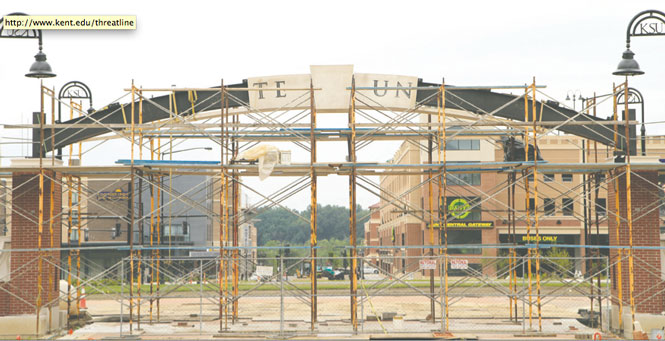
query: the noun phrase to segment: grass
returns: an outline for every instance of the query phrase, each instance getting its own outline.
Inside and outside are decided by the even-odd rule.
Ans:
[[[86,294],[118,294],[123,290],[126,295],[129,291],[129,285],[125,284],[124,289],[118,284],[104,285],[94,285],[104,291],[102,292],[91,286],[86,287]],[[160,284],[160,292],[199,292],[201,286],[196,283],[179,285],[173,284]],[[274,291],[279,290],[279,282],[266,283],[258,288],[254,288],[259,284],[255,282],[241,281],[239,284],[239,291],[243,292],[253,289],[259,291]],[[331,281],[324,279],[319,279],[318,284],[318,290],[348,290],[350,287],[348,280],[340,281]],[[365,281],[365,287],[369,289],[370,285],[374,289],[390,287],[398,289],[405,288],[410,288],[406,284],[398,282],[394,283],[387,282],[372,286],[376,281]],[[296,287],[302,290],[309,291],[310,287],[310,283],[308,279],[297,279],[289,281]],[[463,283],[455,285],[455,287],[481,287],[486,286],[481,282],[474,279],[470,279]],[[429,288],[429,280],[407,280],[406,282],[417,288]],[[558,282],[553,282],[543,283],[542,286],[548,288],[554,288],[575,285]],[[203,285],[203,291],[210,292],[218,292],[218,284],[214,282]],[[141,294],[149,294],[150,290],[150,284],[141,284]],[[504,279],[492,281],[507,287],[509,282]],[[589,282],[577,283],[577,288],[589,288]],[[451,286],[456,282],[458,278],[451,277],[449,282]],[[292,290],[294,286],[285,284],[284,290]],[[522,279],[518,277],[518,289],[522,284]],[[437,278],[435,282],[435,288],[437,291],[439,282]],[[137,293],[137,285],[135,282],[133,290]],[[607,283],[603,280],[601,284],[604,288]],[[358,290],[362,292],[362,286],[358,284]],[[532,282],[535,288],[536,283],[535,278]],[[153,285],[153,291],[156,291],[156,285]]]

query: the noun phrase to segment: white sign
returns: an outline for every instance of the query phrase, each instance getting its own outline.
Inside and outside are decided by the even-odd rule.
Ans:
[[[273,267],[271,266],[257,266],[256,269],[256,273],[258,276],[265,277],[269,277],[273,275]]]
[[[467,259],[452,259],[450,260],[451,264],[451,269],[465,270],[468,269],[468,264],[469,264]]]
[[[420,270],[432,270],[436,269],[436,260],[434,259],[421,259],[419,262]]]

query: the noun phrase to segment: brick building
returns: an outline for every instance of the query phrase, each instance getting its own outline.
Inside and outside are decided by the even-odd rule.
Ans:
[[[607,211],[614,209],[607,195],[608,184],[602,185],[597,197],[584,196],[583,182],[586,176],[590,180],[592,175],[576,173],[571,169],[570,173],[559,172],[550,174],[541,170],[538,174],[539,183],[538,210],[541,242],[566,245],[596,244],[607,245],[609,241]],[[448,172],[446,204],[450,213],[460,203],[469,207],[477,206],[460,214],[453,214],[448,226],[448,245],[491,245],[512,243],[512,234],[508,229],[508,192],[506,186],[509,174],[497,171],[483,171]],[[386,271],[397,272],[413,271],[418,269],[417,257],[427,253],[427,249],[413,248],[420,245],[429,245],[429,186],[420,184],[427,181],[427,175],[382,175],[380,179],[380,185],[384,192],[384,197],[403,195],[402,202],[389,204],[385,199],[380,201],[380,224],[377,228],[380,246],[390,246],[379,250],[382,268]],[[550,135],[538,139],[538,147],[544,163],[571,164],[612,162],[610,149],[602,145],[589,144],[581,138],[570,135]],[[478,163],[500,162],[504,160],[503,147],[498,139],[459,136],[448,142],[446,154],[448,162],[462,168],[463,163],[469,163],[469,168]],[[396,165],[428,163],[426,141],[417,142],[407,141],[398,148],[390,162]],[[521,180],[515,191],[516,228],[515,235],[517,244],[535,243],[535,230],[531,228],[531,240],[527,239],[526,213],[527,199]],[[499,256],[501,251],[493,248],[459,247],[449,249],[449,254],[461,257],[468,255],[469,265],[490,274],[494,271],[490,268],[483,268],[480,256]],[[647,155],[665,157],[665,137],[651,137],[647,145]],[[584,248],[562,247],[572,257],[581,257],[587,255]],[[432,185],[432,203],[435,213],[439,207],[437,184]],[[436,212],[434,216],[434,245],[441,245]],[[584,262],[576,262],[576,270],[584,270]],[[606,174],[597,174],[601,183],[605,182]],[[532,194],[528,203],[532,210],[535,202]],[[437,161],[437,150],[433,151],[433,163]],[[533,187],[534,176],[530,173],[529,178]],[[662,224],[657,220],[658,210],[654,210],[657,224]]]

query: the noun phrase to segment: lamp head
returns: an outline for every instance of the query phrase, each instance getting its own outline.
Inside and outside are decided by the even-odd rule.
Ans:
[[[644,71],[640,70],[639,65],[635,59],[633,58],[634,54],[630,49],[623,52],[622,59],[618,65],[617,70],[613,72],[613,75],[624,76],[629,76],[640,75],[644,74]]]
[[[46,56],[41,49],[35,56],[35,62],[31,66],[29,72],[24,76],[31,78],[49,78],[57,76],[52,71],[50,65],[46,61]]]

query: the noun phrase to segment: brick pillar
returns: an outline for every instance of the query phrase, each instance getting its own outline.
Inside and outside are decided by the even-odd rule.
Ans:
[[[12,174],[12,202],[11,243],[12,249],[37,249],[38,242],[39,172],[22,172]],[[38,251],[14,251],[11,255],[11,279],[8,285],[12,294],[9,298],[9,309],[6,315],[35,314],[35,306],[38,295]],[[44,184],[44,220],[42,238],[42,248],[49,248],[51,244],[51,237],[49,229],[50,209],[50,190],[51,182],[49,178],[57,177],[54,187],[54,205],[53,246],[58,249],[61,245],[61,223],[60,214],[62,207],[62,195],[60,182],[60,175],[51,171],[45,171]],[[50,294],[51,301],[58,297],[59,270],[48,262],[59,264],[60,260],[60,251],[54,251],[43,252],[44,259],[42,269],[42,288],[41,299],[43,307],[47,302]],[[53,274],[53,283],[49,286],[49,274]],[[53,305],[57,307],[57,301]]]
[[[641,171],[632,173],[631,180],[631,185],[633,228],[633,246],[660,246],[659,223],[659,189],[657,185],[658,175],[656,171]],[[661,279],[661,262],[659,250],[634,250],[634,293],[636,312],[658,314],[665,310],[665,285]],[[615,212],[615,185],[610,184],[608,194],[608,204],[609,238],[611,246],[624,246],[628,250],[629,240],[629,230],[627,222],[622,222],[620,226],[620,232],[617,239],[615,216],[610,213]],[[629,263],[627,259],[622,262],[622,292],[624,304],[624,312],[630,312],[629,271]],[[624,220],[627,216],[626,195],[626,178],[623,174],[619,179],[619,191],[620,215]],[[618,298],[618,266],[613,266],[611,270],[612,290],[612,295]],[[610,249],[611,263],[616,261],[618,250]],[[623,251],[622,255],[627,255],[627,251]],[[615,299],[613,304],[618,304]]]

